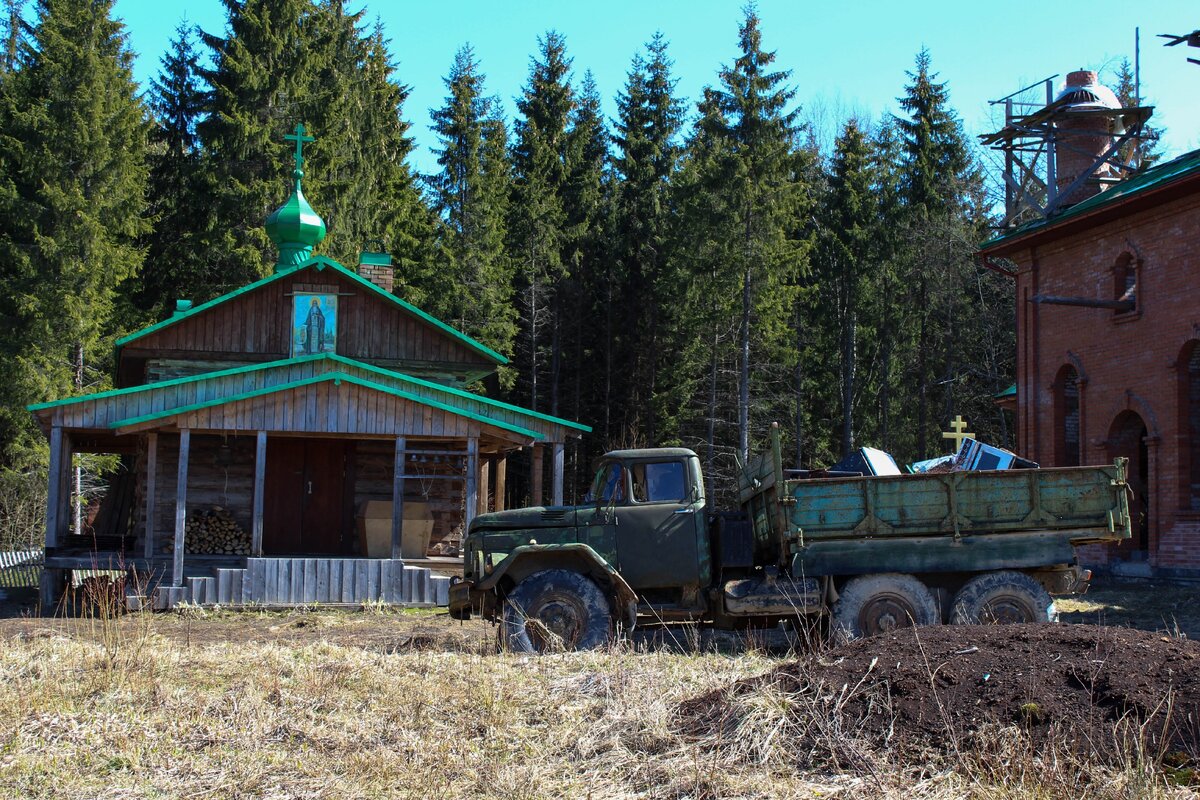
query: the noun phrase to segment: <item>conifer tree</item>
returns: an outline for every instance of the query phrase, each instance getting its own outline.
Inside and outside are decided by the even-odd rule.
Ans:
[[[498,99],[485,94],[485,77],[469,44],[459,50],[445,82],[448,93],[444,106],[430,113],[441,145],[436,151],[441,171],[427,178],[433,191],[434,207],[440,218],[440,257],[444,264],[442,270],[443,284],[434,310],[446,320],[453,320],[460,329],[500,352],[510,352],[515,332],[515,310],[512,304],[512,263],[505,250],[506,218],[510,187],[506,126]]]
[[[131,324],[141,316],[159,316],[174,299],[204,296],[217,277],[208,272],[212,260],[202,241],[211,224],[209,197],[213,188],[209,184],[195,128],[208,102],[201,83],[193,27],[180,23],[167,53],[162,56],[160,74],[151,80],[148,102],[152,117],[148,211],[154,220],[153,230],[146,238],[146,260],[141,274],[127,284],[125,292],[140,309],[132,312]]]
[[[514,182],[509,228],[510,250],[516,262],[516,285],[521,326],[518,338],[517,365],[530,408],[538,409],[546,395],[556,394],[557,388],[543,394],[542,373],[546,366],[547,335],[554,328],[554,296],[564,273],[563,249],[566,243],[567,214],[562,196],[569,177],[570,143],[568,133],[576,98],[569,82],[571,64],[562,35],[552,30],[538,39],[539,54],[531,60],[528,83],[518,101],[512,155]]]
[[[147,117],[131,74],[132,58],[122,25],[112,17],[111,3],[100,0],[39,0],[29,42],[21,47],[15,70],[0,83],[0,265],[4,291],[0,306],[7,330],[0,347],[0,366],[5,372],[0,438],[5,444],[4,462],[11,464],[28,459],[34,438],[24,403],[59,397],[103,384],[111,350],[106,344],[117,287],[140,267],[142,256],[137,240],[145,231]]]
[[[664,36],[658,32],[646,46],[646,57],[634,56],[625,89],[617,98],[618,115],[613,140],[618,149],[613,163],[618,181],[614,190],[613,257],[621,285],[615,309],[620,312],[618,349],[624,382],[616,405],[627,413],[622,425],[637,431],[644,431],[648,441],[657,443],[678,436],[678,406],[660,394],[660,363],[664,355],[662,333],[670,328],[678,305],[671,300],[677,285],[669,277],[671,226],[670,183],[677,169],[680,147],[677,140],[683,119],[683,103],[673,95],[677,81],[671,76],[671,64]]]
[[[917,54],[915,71],[908,73],[911,81],[899,103],[908,116],[895,118],[903,150],[901,188],[906,217],[904,282],[910,289],[907,306],[915,311],[916,342],[910,369],[917,408],[915,457],[927,458],[932,429],[930,388],[936,383],[942,387],[942,417],[949,417],[953,410],[960,342],[954,329],[960,316],[955,304],[962,293],[961,279],[970,266],[970,254],[982,236],[981,185],[980,173],[971,156],[957,116],[950,107],[946,82],[937,82],[927,49]],[[940,360],[942,375],[934,374]]]
[[[211,288],[213,295],[248,283],[270,273],[274,254],[262,221],[286,197],[292,166],[283,136],[303,119],[306,109],[303,102],[314,68],[311,38],[314,8],[310,0],[222,0],[228,16],[228,33],[223,36],[202,32],[202,42],[212,50],[213,66],[202,73],[212,91],[209,113],[199,126],[216,192],[213,201],[215,219],[207,249],[220,259],[216,269],[222,283]]]
[[[858,388],[859,318],[867,288],[866,284],[874,262],[873,235],[878,216],[872,191],[874,186],[869,142],[855,119],[850,119],[836,141],[828,192],[822,205],[818,253],[815,262],[819,301],[817,310],[830,319],[834,342],[828,352],[838,353],[838,375],[835,384],[841,387],[837,405],[840,409],[840,456],[845,457],[856,447],[854,431],[854,409]]]
[[[722,191],[726,194],[728,206],[739,222],[739,247],[731,255],[741,278],[737,400],[738,454],[746,459],[750,448],[752,362],[763,367],[779,359],[776,349],[787,329],[787,318],[793,306],[792,287],[804,249],[790,234],[791,219],[805,194],[797,178],[796,117],[799,110],[788,107],[796,92],[785,84],[791,71],[770,71],[776,54],[763,50],[760,21],[755,8],[749,7],[739,30],[739,54],[733,65],[720,70],[721,87],[711,94],[721,113],[715,133],[730,143],[731,154]],[[769,370],[760,367],[757,378],[770,381]]]

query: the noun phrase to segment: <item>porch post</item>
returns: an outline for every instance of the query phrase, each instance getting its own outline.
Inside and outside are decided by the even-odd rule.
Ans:
[[[477,514],[479,502],[479,489],[478,485],[479,471],[479,459],[478,455],[479,441],[477,437],[468,437],[467,444],[466,486],[464,529],[463,533],[465,537],[472,521]]]
[[[158,444],[158,432],[150,432],[147,436],[147,456],[146,465],[147,473],[145,495],[145,503],[144,556],[148,561],[154,557],[156,491]]]
[[[406,440],[404,436],[396,437],[394,459],[392,527],[391,532],[391,559],[400,561],[402,557],[402,530],[404,511],[404,475],[406,467]]]
[[[488,513],[489,507],[488,499],[489,495],[490,473],[491,458],[481,458],[479,465],[478,499],[477,514],[484,514]]]
[[[251,552],[253,556],[258,557],[262,556],[264,500],[267,436],[265,431],[258,431],[256,435],[256,447],[254,488],[252,514],[252,533]]]
[[[183,585],[184,556],[186,520],[187,480],[190,446],[190,428],[182,428],[180,432],[176,495],[173,563],[172,572],[172,585],[178,587]]]
[[[506,480],[507,454],[501,453],[496,459],[494,499],[494,511],[500,511],[505,510],[506,494]]]
[[[553,444],[552,457],[552,482],[553,506],[562,506],[564,502],[563,484],[564,482],[564,442],[556,442]]]
[[[64,517],[63,512],[64,498],[63,494],[65,466],[64,461],[64,435],[60,425],[53,425],[50,432],[49,449],[50,460],[49,464],[45,543],[46,548],[58,547],[61,522]]]
[[[531,501],[533,506],[541,506],[543,502],[543,449],[542,445],[534,445],[532,450],[531,481]]]

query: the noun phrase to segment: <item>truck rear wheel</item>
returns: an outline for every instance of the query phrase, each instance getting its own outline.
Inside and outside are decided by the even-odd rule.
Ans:
[[[550,569],[528,575],[505,600],[500,629],[500,645],[511,652],[538,653],[556,650],[578,650],[595,649],[605,645],[611,640],[613,625],[610,603],[595,582],[580,573],[563,569]]]
[[[1042,585],[1027,574],[1011,570],[981,573],[968,581],[956,594],[951,606],[950,620],[952,624],[999,624],[1045,622],[1057,622],[1057,614],[1052,598]]]
[[[939,623],[941,618],[936,601],[928,588],[912,574],[882,573],[855,577],[847,582],[833,608],[832,631],[835,639],[849,640],[870,636],[913,625],[930,625]]]

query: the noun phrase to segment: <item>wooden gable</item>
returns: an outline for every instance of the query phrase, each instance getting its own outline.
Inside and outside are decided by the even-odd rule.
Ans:
[[[490,373],[506,359],[332,261],[320,258],[250,285],[118,341],[120,356],[119,378],[123,386],[143,382],[146,360],[159,359],[211,362],[237,362],[274,361],[297,355],[293,342],[293,304],[298,294],[321,294],[337,296],[336,354],[368,363],[428,375],[443,374],[466,382]]]

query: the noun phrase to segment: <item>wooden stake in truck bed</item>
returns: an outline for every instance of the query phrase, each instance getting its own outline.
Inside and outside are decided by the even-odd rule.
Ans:
[[[682,448],[615,451],[602,457],[593,487],[582,506],[510,510],[476,517],[467,536],[464,576],[451,587],[451,614],[462,619],[475,612],[500,624],[501,642],[513,649],[538,651],[550,647],[591,647],[609,640],[617,628],[686,619],[724,628],[772,626],[825,617],[833,634],[854,638],[912,624],[1051,621],[1056,619],[1051,596],[1084,590],[1091,574],[1077,565],[1075,546],[1129,538],[1130,524],[1124,461],[1104,466],[868,477],[787,479],[776,427],[769,451],[751,459],[739,473],[739,512],[715,512],[707,507],[698,457]]]

